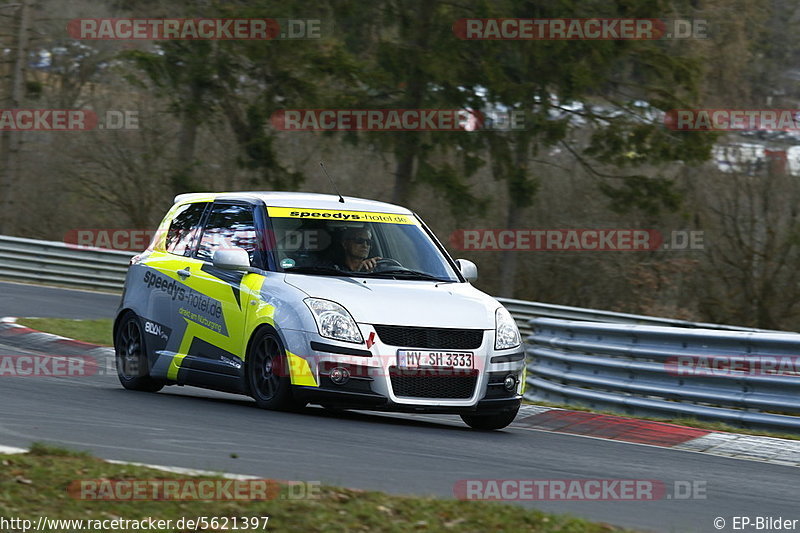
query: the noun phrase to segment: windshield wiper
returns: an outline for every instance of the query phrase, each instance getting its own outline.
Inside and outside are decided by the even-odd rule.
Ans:
[[[404,268],[398,268],[396,269],[389,269],[370,273],[373,275],[379,275],[402,276],[411,277],[440,282],[453,282],[453,280],[443,279],[428,273]]]

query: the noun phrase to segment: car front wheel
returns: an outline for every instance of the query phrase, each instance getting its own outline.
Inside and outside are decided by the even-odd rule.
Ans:
[[[260,408],[275,410],[289,410],[302,407],[292,396],[290,376],[287,355],[280,338],[276,332],[268,328],[263,328],[257,333],[252,342],[247,357],[247,369],[248,383],[250,394]]]

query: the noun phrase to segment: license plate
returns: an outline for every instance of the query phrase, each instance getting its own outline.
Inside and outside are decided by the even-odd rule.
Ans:
[[[397,363],[399,368],[407,369],[420,368],[442,368],[473,369],[473,354],[469,352],[426,351],[398,350]]]

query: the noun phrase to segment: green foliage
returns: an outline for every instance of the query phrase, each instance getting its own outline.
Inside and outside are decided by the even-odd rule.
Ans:
[[[679,160],[693,164],[707,159],[715,136],[673,132],[632,104],[636,100],[649,102],[652,107],[664,111],[677,107],[696,95],[702,63],[687,54],[679,55],[664,42],[644,41],[592,41],[537,40],[533,41],[463,41],[458,48],[471,68],[465,71],[464,84],[471,92],[483,87],[487,101],[502,109],[513,109],[525,112],[525,130],[482,137],[496,179],[507,180],[510,200],[518,207],[530,205],[537,189],[533,171],[521,163],[544,147],[567,142],[586,167],[609,165],[618,168],[665,164]],[[624,0],[615,2],[575,2],[564,0],[553,2],[477,2],[468,17],[495,17],[556,18],[568,13],[570,17],[667,17],[667,3]],[[615,209],[623,210],[641,207],[652,209],[656,205],[669,209],[676,205],[677,193],[662,180],[644,186],[635,178],[625,178],[625,184],[621,189],[601,182],[600,193],[609,194]],[[592,173],[610,178],[624,178],[604,169]],[[563,107],[575,101],[584,103],[583,110]],[[590,134],[590,142],[585,147],[576,139]]]
[[[680,207],[681,199],[680,195],[675,189],[675,184],[670,180],[662,178],[635,175],[622,177],[620,186],[614,186],[606,182],[600,182],[599,187],[601,192],[609,198],[611,210],[617,213],[623,213],[636,208],[648,214],[657,214],[663,209],[670,211],[676,211]]]
[[[651,124],[615,120],[609,126],[594,132],[585,153],[600,162],[610,164],[620,168],[637,166],[647,164],[658,164],[682,161],[688,164],[696,164],[705,161],[708,157],[716,135],[708,132],[674,132],[662,127],[656,127]]]
[[[86,458],[90,457],[90,453],[83,451],[76,451],[40,442],[34,442],[27,453],[32,456],[45,457],[67,457]]]
[[[653,17],[674,15],[671,9],[691,10],[691,6],[641,0],[591,1],[474,1],[461,6],[442,0],[379,0],[370,3],[348,0],[318,4],[316,16],[330,20],[334,29],[322,38],[302,41],[173,41],[158,43],[158,50],[123,53],[171,103],[170,110],[182,119],[185,130],[224,119],[237,138],[239,166],[252,172],[255,183],[278,187],[297,187],[305,178],[279,157],[269,119],[276,110],[304,108],[379,108],[515,110],[525,113],[524,131],[454,133],[420,132],[389,134],[385,132],[337,133],[344,141],[394,155],[395,202],[407,203],[419,184],[442,194],[454,212],[483,205],[472,192],[470,178],[488,163],[496,180],[505,180],[513,206],[524,207],[532,203],[539,185],[530,158],[544,147],[567,143],[585,166],[611,166],[595,174],[625,179],[623,187],[600,183],[600,192],[609,196],[615,209],[667,207],[676,205],[677,193],[661,177],[649,183],[634,177],[615,176],[616,169],[664,165],[676,161],[693,164],[707,159],[714,136],[670,131],[632,102],[643,101],[662,111],[688,104],[696,97],[701,65],[690,53],[678,54],[673,43],[656,41],[463,41],[452,32],[453,22],[463,17],[575,17]],[[295,16],[305,5],[297,0],[213,3],[204,16],[269,17]],[[174,175],[173,186],[191,188],[193,168],[186,160]],[[583,102],[583,109],[566,106],[572,102]]]
[[[466,214],[484,216],[489,203],[489,199],[476,197],[469,189],[463,178],[466,173],[448,163],[433,165],[426,160],[420,162],[420,167],[417,172],[418,182],[427,184],[444,197],[453,212],[462,216]]]

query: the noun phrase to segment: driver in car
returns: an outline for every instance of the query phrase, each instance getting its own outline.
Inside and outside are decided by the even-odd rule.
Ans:
[[[342,240],[343,254],[336,263],[336,267],[354,272],[361,271],[372,272],[378,261],[383,258],[376,256],[370,258],[369,255],[372,243],[372,235],[370,230],[366,228],[349,228],[343,233]]]

